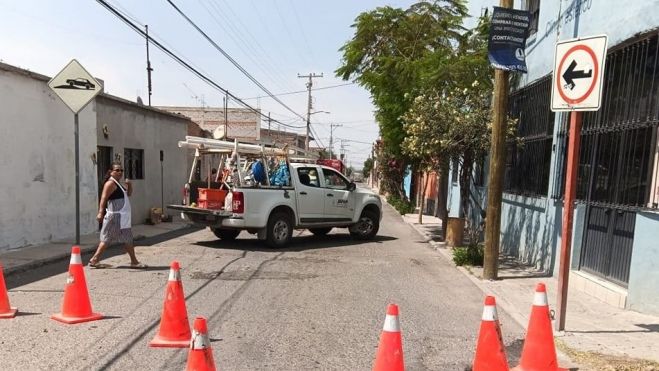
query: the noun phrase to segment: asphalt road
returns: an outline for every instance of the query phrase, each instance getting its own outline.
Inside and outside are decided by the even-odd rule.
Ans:
[[[187,349],[148,348],[147,344],[158,330],[170,262],[177,259],[180,263],[189,319],[204,315],[209,321],[209,331],[217,368],[225,370],[371,370],[387,303],[399,304],[406,370],[464,370],[472,361],[482,310],[483,294],[448,261],[421,241],[421,237],[387,205],[378,238],[369,242],[354,242],[344,229],[336,229],[322,239],[297,230],[292,244],[288,249],[270,250],[244,231],[236,242],[219,242],[209,230],[196,231],[138,248],[138,257],[151,267],[144,271],[129,269],[127,255],[108,256],[105,262],[116,265],[115,269],[95,270],[85,269],[93,309],[104,314],[106,319],[75,325],[65,325],[50,319],[50,314],[59,312],[69,261],[62,261],[8,278],[10,301],[21,313],[13,320],[0,320],[0,370],[74,370],[105,369],[128,370],[185,369]],[[519,354],[523,330],[500,309],[499,314],[512,366]]]

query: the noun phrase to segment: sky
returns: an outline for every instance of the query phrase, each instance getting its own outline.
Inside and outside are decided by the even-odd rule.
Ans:
[[[336,77],[334,72],[341,64],[340,47],[352,38],[354,30],[351,26],[359,14],[385,5],[406,8],[415,1],[336,0],[332,1],[281,0],[171,0],[228,54],[273,94],[305,91],[307,80],[297,75],[323,74],[322,78],[314,79],[314,88],[327,88],[313,91],[313,111],[327,111],[312,115],[312,127],[319,139],[319,146],[329,146],[330,123],[342,125],[334,129],[334,151],[339,152],[342,140],[349,165],[359,169],[370,154],[371,144],[378,136],[370,95],[365,89],[355,84],[333,87],[348,83]],[[74,57],[93,75],[104,80],[105,92],[133,101],[139,96],[147,103],[146,50],[145,39],[94,0],[21,0],[0,0],[0,36],[0,58],[2,62],[49,76],[56,74]],[[304,133],[304,121],[271,98],[254,98],[266,94],[225,58],[165,0],[106,0],[140,26],[148,24],[150,35],[230,92],[280,121],[301,128],[285,130]],[[153,46],[150,50],[153,86],[152,105],[201,106],[222,107],[223,95]],[[307,96],[305,92],[278,96],[280,100],[298,114],[306,117]],[[230,107],[239,107],[235,102],[230,102]]]

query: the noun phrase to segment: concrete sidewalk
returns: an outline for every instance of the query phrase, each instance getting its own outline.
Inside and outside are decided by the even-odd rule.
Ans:
[[[17,249],[2,251],[0,253],[0,262],[3,266],[5,276],[15,273],[29,270],[59,259],[67,259],[71,253],[71,248],[74,244],[74,239],[52,242],[47,244],[30,246]],[[190,223],[182,221],[175,221],[152,225],[140,224],[132,227],[135,244],[138,245],[140,240],[191,227]],[[99,232],[81,236],[80,241],[80,245],[82,253],[93,251],[97,248],[99,241]]]
[[[659,317],[644,314],[611,306],[575,288],[570,281],[566,320],[566,331],[554,335],[571,350],[583,352],[594,352],[617,357],[628,357],[659,362]],[[482,267],[456,267],[487,295],[495,296],[499,307],[507,313],[526,330],[536,284],[541,282],[546,284],[550,308],[556,309],[557,279],[546,275],[529,267],[521,266],[513,260],[502,257],[499,267],[499,276],[503,279],[495,281],[482,281]],[[429,244],[448,260],[452,262],[452,251],[443,242],[439,242],[439,231],[441,227],[441,219],[423,215],[423,224],[418,225],[418,214],[406,214],[403,219],[425,237]],[[638,368],[645,370],[659,370],[656,365],[651,364],[645,368]]]

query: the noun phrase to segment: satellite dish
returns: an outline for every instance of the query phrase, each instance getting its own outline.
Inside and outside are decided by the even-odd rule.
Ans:
[[[137,98],[137,103],[140,105],[144,105],[142,98],[139,96]]]

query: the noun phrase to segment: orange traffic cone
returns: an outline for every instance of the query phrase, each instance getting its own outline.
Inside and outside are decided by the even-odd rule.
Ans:
[[[485,301],[482,318],[472,371],[508,371],[509,369],[497,314],[495,298],[492,296],[486,296]]]
[[[513,369],[520,371],[529,371],[531,370],[546,371],[567,370],[558,367],[550,314],[548,304],[546,289],[544,283],[539,283],[536,287],[533,304],[519,366]]]
[[[67,280],[63,301],[60,313],[52,315],[52,319],[68,324],[72,324],[102,319],[104,315],[97,313],[93,313],[91,304],[87,289],[84,271],[79,246],[73,246]]]
[[[389,304],[388,306],[382,333],[381,334],[373,371],[404,371],[404,360],[400,327],[398,316],[399,313],[398,306],[394,304]]]
[[[11,318],[15,317],[17,310],[16,308],[11,308],[10,304],[5,283],[4,278],[3,267],[0,262],[0,319],[4,319]]]
[[[190,345],[191,334],[182,283],[180,273],[180,264],[174,260],[171,264],[168,282],[167,284],[159,331],[155,337],[149,344],[150,347],[175,347],[184,348]]]
[[[206,319],[203,317],[198,317],[194,320],[192,337],[190,341],[190,351],[189,349],[186,371],[215,371],[216,369],[211,346],[208,334]]]

